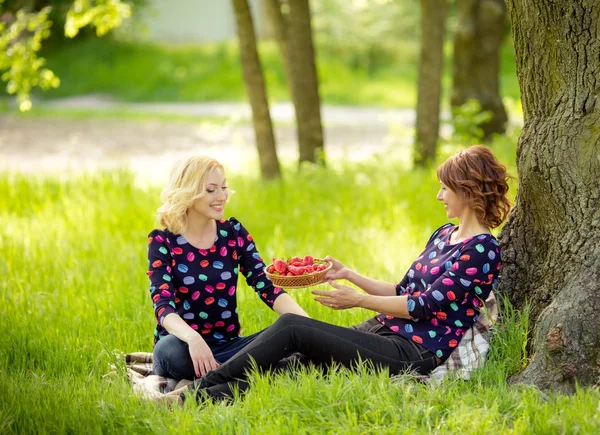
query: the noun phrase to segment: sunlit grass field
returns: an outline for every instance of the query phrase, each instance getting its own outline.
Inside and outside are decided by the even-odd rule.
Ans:
[[[581,388],[574,397],[546,395],[530,387],[508,384],[507,377],[518,370],[526,360],[523,350],[526,341],[527,315],[515,313],[505,304],[488,364],[468,382],[449,379],[441,386],[418,383],[407,377],[391,378],[364,368],[356,372],[340,370],[325,376],[312,370],[276,377],[254,376],[251,392],[233,405],[206,405],[199,408],[189,400],[183,409],[161,409],[134,396],[126,377],[122,353],[133,351],[151,351],[154,321],[146,274],[146,236],[153,226],[160,188],[140,182],[126,171],[76,175],[51,176],[0,173],[0,273],[0,433],[74,433],[345,434],[411,434],[418,433],[507,434],[599,433],[598,390]],[[411,171],[400,157],[388,156],[359,164],[332,163],[327,170],[307,170],[299,174],[289,165],[283,182],[264,184],[255,175],[228,173],[229,185],[236,190],[225,213],[239,218],[252,233],[264,258],[310,254],[317,256],[331,255],[375,278],[398,281],[434,229],[446,221],[443,209],[435,199],[438,186],[434,171]],[[243,333],[248,334],[266,327],[277,318],[243,282],[239,295]],[[358,323],[372,314],[363,310],[333,311],[316,304],[307,289],[289,291],[313,317],[341,325]],[[514,145],[505,140],[494,143],[494,150],[514,170]]]

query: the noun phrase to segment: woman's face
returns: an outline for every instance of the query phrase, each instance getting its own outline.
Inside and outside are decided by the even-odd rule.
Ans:
[[[224,209],[228,196],[227,183],[223,171],[219,168],[215,168],[208,173],[206,182],[204,196],[196,199],[188,211],[192,211],[199,216],[209,219],[213,219],[217,220],[222,219],[224,213]]]
[[[436,197],[436,199],[443,202],[446,213],[449,219],[462,217],[464,213],[467,208],[467,202],[463,199],[455,192],[446,186],[444,183],[440,182],[441,187]]]

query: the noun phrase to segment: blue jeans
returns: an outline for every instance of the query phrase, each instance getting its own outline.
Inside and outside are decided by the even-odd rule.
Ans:
[[[192,380],[196,378],[192,361],[189,353],[188,344],[173,335],[169,335],[160,339],[155,345],[153,355],[153,374],[176,379],[188,379]],[[228,360],[239,351],[252,342],[261,332],[243,337],[238,337],[226,343],[218,345],[212,346],[211,350],[216,361],[222,364]]]

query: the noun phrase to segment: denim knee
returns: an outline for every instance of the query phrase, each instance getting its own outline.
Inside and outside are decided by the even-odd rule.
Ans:
[[[191,364],[191,360],[187,343],[172,335],[168,335],[160,339],[155,345],[153,355],[153,372],[158,375],[163,376],[177,378],[189,378],[189,369],[190,363],[193,373],[193,364]]]
[[[306,317],[291,313],[285,313],[280,316],[277,320],[274,325],[276,325],[281,328],[289,326],[300,325]]]

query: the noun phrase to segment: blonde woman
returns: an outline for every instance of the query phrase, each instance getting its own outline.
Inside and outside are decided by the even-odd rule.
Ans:
[[[154,339],[154,374],[177,379],[196,379],[216,368],[253,340],[258,333],[245,337],[239,336],[240,328],[236,299],[238,278],[240,272],[265,304],[280,314],[291,313],[307,316],[304,310],[280,288],[274,287],[263,271],[264,265],[252,237],[236,218],[222,219],[229,193],[223,167],[217,160],[203,156],[193,156],[179,162],[172,169],[169,180],[161,195],[162,205],[158,210],[158,220],[164,229],[155,229],[149,234],[148,257],[148,273],[151,283],[150,290],[157,322]]]

